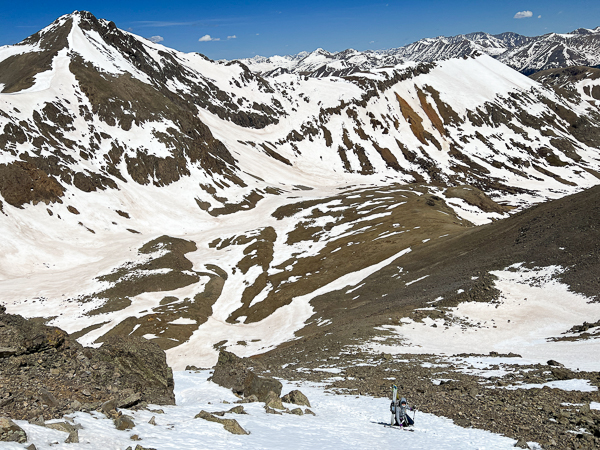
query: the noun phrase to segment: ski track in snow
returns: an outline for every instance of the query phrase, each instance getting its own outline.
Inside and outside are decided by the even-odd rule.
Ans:
[[[110,420],[100,413],[76,413],[69,416],[84,427],[79,432],[80,444],[64,444],[67,433],[32,425],[25,421],[15,421],[23,428],[39,450],[100,448],[108,450],[121,450],[137,444],[129,439],[134,433],[141,437],[141,445],[159,450],[172,449],[182,450],[247,448],[254,449],[332,449],[347,448],[374,449],[403,447],[418,450],[500,450],[513,448],[515,440],[483,430],[455,426],[451,420],[416,411],[415,431],[411,432],[383,427],[390,421],[389,400],[381,398],[346,396],[326,393],[319,384],[296,385],[284,382],[283,394],[299,388],[309,399],[316,416],[276,415],[266,413],[261,403],[251,403],[242,405],[249,415],[227,414],[226,418],[236,419],[250,435],[233,435],[224,430],[222,425],[194,418],[202,409],[210,412],[228,410],[235,405],[221,403],[225,400],[233,403],[237,399],[231,391],[208,381],[209,372],[175,372],[175,389],[177,406],[150,406],[150,409],[163,409],[166,414],[158,414],[145,410],[136,412],[123,410],[125,414],[133,416],[136,426],[128,431],[118,431]],[[13,450],[22,449],[22,445],[14,443],[0,443],[0,448]],[[157,425],[147,424],[153,415]],[[296,405],[285,405],[292,409]]]

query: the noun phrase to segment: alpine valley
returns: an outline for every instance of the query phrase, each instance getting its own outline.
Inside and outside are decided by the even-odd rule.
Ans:
[[[600,226],[600,68],[600,28],[533,37],[479,33],[424,40],[389,51],[329,53],[323,50],[291,56],[215,62],[197,53],[182,53],[141,38],[85,11],[63,16],[17,45],[0,47],[0,303],[12,315],[64,330],[79,346],[98,347],[124,336],[143,337],[161,347],[172,370],[212,368],[225,350],[240,357],[258,373],[288,381],[322,383],[332,392],[387,398],[393,382],[426,413],[447,417],[462,427],[487,430],[546,449],[589,448],[600,445]],[[20,410],[18,419],[36,417],[44,411],[35,394],[18,396],[0,368],[0,416]],[[21,358],[5,341],[0,341],[0,359]],[[13,364],[24,381],[32,363]]]

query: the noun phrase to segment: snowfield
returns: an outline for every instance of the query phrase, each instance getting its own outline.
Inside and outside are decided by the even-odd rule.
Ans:
[[[298,388],[309,398],[314,415],[297,416],[291,414],[275,415],[266,413],[261,403],[243,404],[247,415],[227,414],[226,418],[236,419],[250,435],[233,435],[223,429],[223,425],[193,418],[202,410],[212,412],[229,410],[233,406],[222,401],[234,402],[238,399],[228,390],[208,381],[209,372],[175,372],[175,389],[177,406],[148,406],[151,410],[163,409],[164,415],[145,410],[134,412],[122,410],[134,418],[136,426],[128,431],[117,431],[111,421],[100,413],[78,413],[68,416],[83,427],[79,432],[80,444],[64,444],[68,434],[20,421],[16,421],[26,432],[38,450],[65,449],[72,450],[98,448],[109,450],[123,450],[138,443],[129,438],[136,433],[141,438],[140,445],[160,450],[171,449],[183,450],[244,448],[249,449],[334,449],[345,448],[374,449],[403,447],[418,450],[498,450],[514,448],[515,440],[482,430],[455,426],[451,420],[416,411],[414,432],[385,428],[390,419],[389,400],[366,397],[343,396],[325,392],[322,386],[311,384],[293,385],[284,382],[282,394]],[[22,449],[23,445],[11,443],[0,443],[0,448],[13,450]],[[154,415],[156,426],[147,423]],[[539,448],[533,442],[531,448]],[[285,404],[291,408],[296,405]]]
[[[573,370],[600,371],[600,339],[594,338],[569,341],[556,341],[552,339],[569,335],[566,330],[600,315],[600,304],[592,302],[585,296],[571,292],[567,286],[553,279],[552,275],[560,272],[560,267],[528,269],[515,265],[503,271],[490,272],[498,277],[495,285],[501,292],[500,302],[496,303],[466,302],[450,309],[454,320],[451,324],[444,323],[444,319],[432,319],[427,317],[420,323],[407,318],[400,326],[388,325],[383,327],[396,333],[401,342],[397,345],[383,345],[374,341],[364,347],[374,352],[450,355],[464,353],[486,354],[493,351],[501,353],[516,353],[522,356],[521,363],[545,363],[551,359],[557,360]]]

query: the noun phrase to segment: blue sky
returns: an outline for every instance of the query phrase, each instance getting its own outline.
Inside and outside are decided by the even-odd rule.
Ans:
[[[90,0],[81,1],[59,0],[52,2],[47,1],[13,2],[0,7],[0,45],[14,44],[47,25],[61,15],[77,10],[88,10],[98,17],[114,21],[118,27],[148,38],[154,37],[166,46],[187,52],[200,52],[213,59],[229,59],[249,57],[256,55],[294,54],[304,50],[311,51],[319,47],[333,52],[355,47],[356,50],[393,48],[408,44],[422,38],[482,31],[494,34],[509,31],[531,36],[554,32],[567,32],[580,27],[593,28],[600,26],[600,0],[550,1],[446,1],[434,0],[414,1],[306,0],[302,2],[287,2],[271,0],[229,1],[176,1],[138,0],[122,2]]]

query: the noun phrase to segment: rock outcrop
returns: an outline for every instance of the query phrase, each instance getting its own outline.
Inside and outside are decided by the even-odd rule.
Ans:
[[[165,353],[155,344],[139,337],[114,337],[107,339],[99,349],[84,347],[63,330],[43,324],[39,319],[26,319],[18,315],[6,314],[5,308],[0,305],[0,415],[16,419],[30,419],[42,417],[46,420],[58,417],[76,410],[92,410],[111,400],[115,403],[111,409],[118,407],[135,407],[146,403],[165,404],[174,404],[173,381],[172,370],[167,366]]]
[[[222,424],[227,431],[233,434],[244,435],[250,434],[245,430],[243,429],[235,419],[226,419],[218,417],[206,411],[203,410],[194,417],[196,418],[201,418],[208,421],[215,422]]]
[[[230,389],[237,394],[247,397],[255,395],[259,401],[263,402],[267,399],[269,392],[274,392],[277,397],[281,396],[282,384],[273,378],[262,377],[257,375],[251,370],[249,362],[246,358],[241,358],[226,350],[221,350],[217,364],[214,369],[214,373],[210,380],[222,386]]]
[[[311,407],[310,403],[308,399],[301,391],[297,390],[293,390],[284,396],[283,396],[281,400],[286,403],[290,403],[302,406],[306,406]]]
[[[27,436],[24,430],[23,430],[11,420],[5,417],[0,417],[0,441],[8,442],[12,442],[25,443],[27,440]]]

